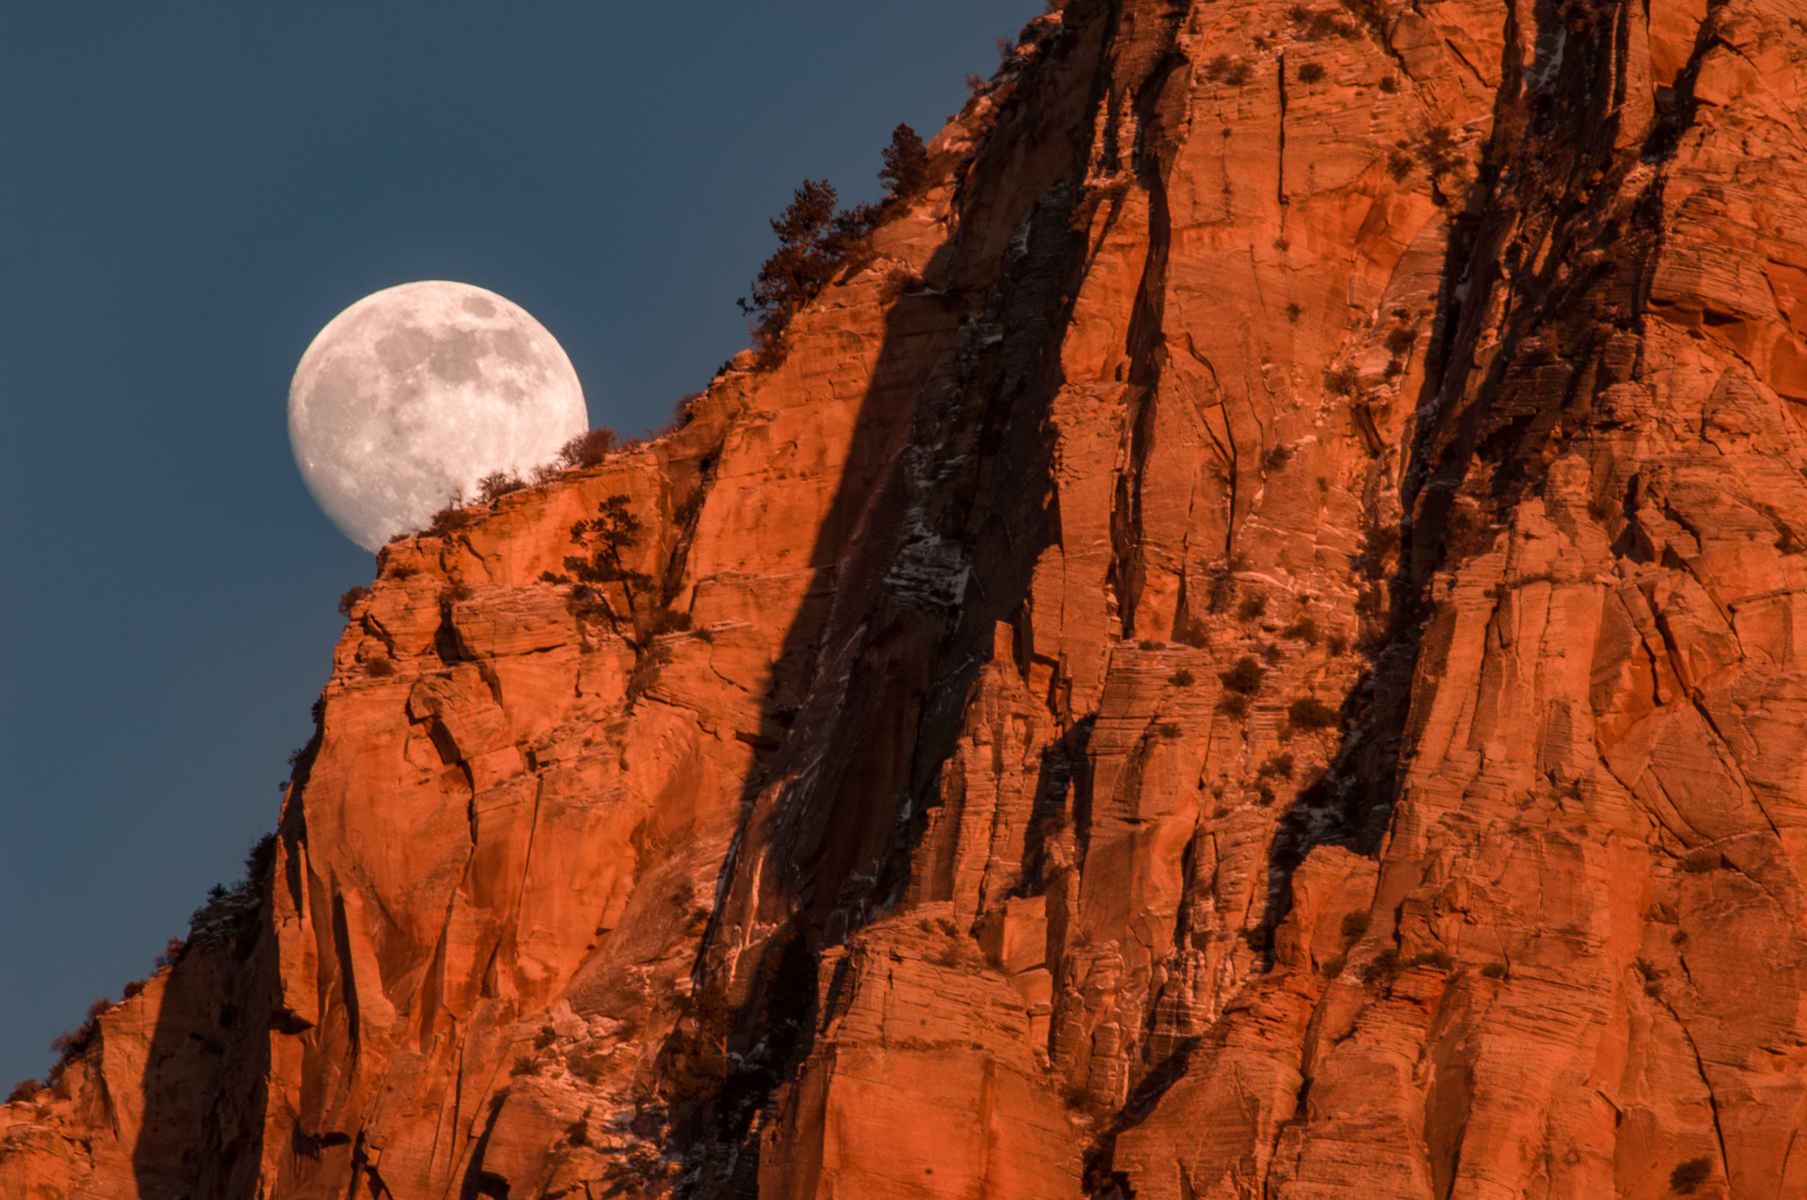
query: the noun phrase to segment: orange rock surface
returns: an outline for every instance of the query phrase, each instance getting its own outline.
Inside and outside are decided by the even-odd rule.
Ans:
[[[471,512],[469,525],[389,546],[339,645],[315,744],[297,766],[260,907],[200,930],[178,962],[109,1013],[53,1086],[0,1108],[0,1195],[23,1197],[1114,1197],[1807,1197],[1807,17],[1792,0],[1072,1],[1026,27],[1015,54],[931,145],[937,181],[789,329],[782,364],[718,376],[679,431]],[[618,583],[562,583],[573,525],[618,496],[638,522]]]

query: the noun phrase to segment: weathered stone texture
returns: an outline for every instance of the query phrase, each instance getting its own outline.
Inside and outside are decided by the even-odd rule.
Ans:
[[[335,1196],[1204,1197],[1807,1196],[1807,608],[1807,126],[1807,18],[1786,0],[1421,0],[1417,3],[1075,0],[1027,27],[1014,57],[931,144],[938,178],[792,326],[781,365],[725,371],[675,433],[498,501],[462,528],[392,544],[339,645],[316,742],[287,797],[269,894],[255,922],[191,952],[110,1014],[54,1087],[0,1110],[0,1190],[15,1196]],[[618,495],[643,524],[623,584],[559,583],[572,525]]]

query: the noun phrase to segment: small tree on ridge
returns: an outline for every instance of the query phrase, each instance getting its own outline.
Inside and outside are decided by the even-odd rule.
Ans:
[[[878,173],[878,177],[885,185],[889,194],[886,205],[896,202],[906,202],[925,191],[931,179],[925,145],[919,135],[906,123],[900,123],[893,132],[891,143],[882,153],[884,166]]]
[[[575,522],[571,531],[571,543],[588,550],[587,556],[566,556],[563,564],[579,582],[587,584],[618,582],[623,585],[631,611],[638,611],[637,594],[643,595],[651,586],[651,576],[629,568],[625,555],[638,539],[644,523],[629,509],[630,497],[617,493],[598,503],[598,517]]]

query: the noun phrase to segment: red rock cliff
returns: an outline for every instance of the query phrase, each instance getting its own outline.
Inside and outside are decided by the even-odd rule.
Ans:
[[[0,1193],[25,1197],[1210,1197],[1807,1197],[1807,432],[1807,18],[1791,0],[1074,1],[1026,28],[1014,59],[931,144],[938,185],[874,236],[871,255],[795,320],[782,366],[719,376],[679,432],[471,513],[470,525],[390,546],[340,645],[314,745],[289,792],[261,908],[216,910],[177,963],[106,1015],[54,1087],[0,1109]],[[618,495],[627,503],[626,584],[559,584],[573,524]]]

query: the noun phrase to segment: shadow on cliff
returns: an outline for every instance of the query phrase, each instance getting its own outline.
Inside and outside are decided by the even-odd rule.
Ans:
[[[1483,218],[1462,215],[1480,210],[1499,170],[1497,139],[1490,145],[1465,201],[1453,207],[1452,228],[1440,278],[1424,377],[1413,410],[1426,418],[1406,451],[1399,489],[1401,515],[1395,525],[1373,524],[1365,533],[1357,565],[1365,577],[1366,594],[1358,604],[1364,626],[1358,647],[1369,662],[1340,706],[1343,739],[1324,774],[1299,792],[1278,821],[1270,854],[1268,894],[1260,929],[1267,968],[1273,965],[1275,933],[1292,907],[1292,876],[1313,848],[1335,844],[1367,857],[1379,853],[1400,796],[1400,752],[1405,740],[1413,680],[1429,609],[1426,588],[1431,573],[1443,561],[1450,509],[1445,489],[1433,490],[1430,504],[1419,503],[1426,489],[1427,463],[1452,365],[1460,361],[1464,307],[1459,286],[1473,268]],[[1485,292],[1477,288],[1476,302],[1484,306]]]
[[[165,1200],[246,1195],[255,1189],[264,1112],[268,1022],[259,1020],[250,981],[264,977],[261,960],[274,942],[261,892],[246,888],[216,899],[196,914],[184,949],[163,981],[159,1007],[141,1078],[142,1120],[131,1148],[132,1171],[141,1200]]]
[[[279,835],[287,839],[291,874],[298,860],[294,852],[298,829],[261,838],[247,857],[245,879],[230,889],[217,889],[191,920],[189,934],[168,974],[141,1078],[143,1117],[132,1151],[132,1171],[140,1200],[230,1200],[259,1193],[272,1031],[295,1032],[276,1005],[279,964],[270,896],[274,886],[299,886],[299,878],[279,879],[275,868]],[[293,759],[288,796],[299,795],[322,741],[322,703],[314,703],[314,734]]]
[[[752,1194],[759,1148],[747,1138],[756,1114],[808,1056],[816,1022],[817,966],[822,948],[838,943],[901,896],[940,765],[958,735],[960,706],[989,653],[994,625],[1019,610],[1036,557],[1055,535],[1041,496],[1026,488],[1009,495],[981,494],[974,481],[1047,477],[1046,409],[1052,395],[1003,386],[998,362],[972,356],[958,326],[977,317],[950,244],[923,275],[955,277],[947,290],[902,294],[889,313],[873,379],[854,431],[852,450],[811,557],[811,568],[834,575],[834,592],[823,613],[806,611],[787,632],[780,661],[805,661],[809,686],[800,709],[767,714],[791,731],[746,782],[741,827],[723,879],[722,899],[699,969],[699,994],[746,990],[731,1019],[730,1060],[741,1062],[711,1099],[674,1128],[674,1142],[729,1156],[723,1194]],[[730,928],[775,927],[759,963],[732,980],[714,954]],[[939,471],[934,434],[969,438],[984,467],[935,480],[918,473]],[[923,363],[924,328],[943,321],[959,340],[934,362]],[[966,564],[938,560],[939,550],[957,544]],[[984,395],[977,412],[961,411],[972,395]],[[760,795],[775,780],[787,780],[777,796]]]
[[[1588,423],[1596,396],[1613,377],[1602,360],[1613,337],[1639,329],[1646,286],[1660,246],[1660,172],[1639,184],[1625,222],[1610,210],[1634,170],[1671,155],[1696,112],[1693,88],[1703,55],[1716,41],[1714,22],[1702,22],[1689,62],[1639,138],[1621,130],[1625,64],[1606,23],[1569,38],[1554,80],[1533,88],[1511,55],[1522,30],[1509,15],[1492,134],[1466,198],[1452,206],[1452,232],[1441,277],[1430,360],[1416,407],[1420,420],[1400,483],[1401,518],[1396,528],[1370,538],[1370,580],[1388,593],[1385,614],[1369,638],[1370,667],[1344,703],[1344,742],[1324,777],[1300,794],[1281,821],[1271,859],[1269,900],[1263,924],[1270,964],[1274,932],[1291,907],[1291,875],[1314,846],[1332,844],[1369,856],[1379,854],[1401,798],[1414,676],[1437,612],[1431,593],[1434,578],[1494,549],[1521,498],[1538,493],[1549,464]],[[1466,369],[1489,331],[1499,340],[1478,376]],[[1399,548],[1390,572],[1374,546]],[[1497,330],[1487,323],[1495,307],[1505,314]]]
[[[959,735],[966,696],[992,651],[997,623],[1018,621],[1036,560],[1059,533],[1049,489],[1022,483],[1051,479],[1050,406],[1056,392],[1059,330],[1083,260],[1084,238],[1071,227],[1078,180],[1069,164],[1041,194],[1017,201],[1025,234],[1008,245],[986,235],[1010,183],[990,139],[954,198],[960,228],[885,314],[882,344],[831,505],[815,539],[810,566],[834,582],[825,605],[804,608],[784,639],[780,662],[803,663],[808,685],[798,709],[767,714],[789,731],[745,784],[741,825],[722,877],[716,913],[699,958],[696,995],[742,997],[726,1015],[728,1076],[697,1105],[672,1114],[672,1147],[703,1163],[694,1195],[753,1194],[760,1164],[753,1120],[808,1058],[816,1026],[819,956],[903,897],[944,763]],[[756,964],[730,965],[722,947],[752,929],[773,929]],[[688,1048],[681,1034],[667,1045],[668,1061]]]

